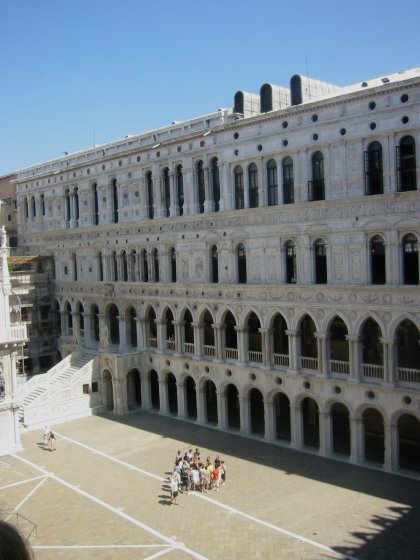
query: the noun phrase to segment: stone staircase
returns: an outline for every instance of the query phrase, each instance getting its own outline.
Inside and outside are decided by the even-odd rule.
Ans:
[[[86,416],[86,406],[80,407],[80,399],[86,400],[86,395],[83,390],[84,385],[90,386],[94,376],[97,354],[87,349],[82,349],[68,356],[47,372],[43,374],[33,376],[28,382],[21,386],[19,393],[20,404],[19,419],[23,428],[38,427],[46,423],[50,424],[57,421],[63,421],[67,417],[75,418],[78,414],[75,409],[80,408],[80,416]]]

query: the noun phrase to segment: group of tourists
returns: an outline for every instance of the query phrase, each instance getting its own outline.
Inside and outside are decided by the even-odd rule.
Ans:
[[[175,460],[175,464],[170,481],[171,497],[171,503],[178,505],[178,493],[196,491],[207,492],[211,490],[218,492],[221,487],[226,481],[226,468],[225,463],[217,454],[213,461],[209,456],[204,461],[201,457],[200,451],[197,447],[194,452],[191,448],[182,455],[178,450]]]

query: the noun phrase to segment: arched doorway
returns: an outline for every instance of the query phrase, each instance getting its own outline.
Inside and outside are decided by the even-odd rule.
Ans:
[[[141,388],[140,373],[136,368],[129,371],[127,375],[127,405],[129,410],[137,407],[141,406]]]
[[[226,389],[227,412],[228,422],[228,428],[240,429],[240,410],[239,393],[237,388],[234,384],[229,384]]]
[[[363,419],[364,443],[364,454],[366,460],[384,464],[384,423],[382,415],[375,409],[369,408],[364,411],[362,419]]]
[[[417,418],[410,414],[402,414],[398,420],[398,435],[399,457],[399,467],[413,470],[420,471],[420,422]]]
[[[216,386],[211,380],[206,380],[204,387],[205,398],[206,416],[207,422],[217,424],[218,420],[217,397]]]
[[[166,380],[167,388],[168,402],[169,412],[172,414],[176,414],[178,413],[177,390],[176,379],[173,373],[168,373]]]
[[[151,403],[152,408],[157,410],[161,409],[160,408],[159,381],[157,371],[153,370],[149,374],[150,391]]]
[[[190,376],[188,376],[185,381],[185,385],[186,399],[187,416],[190,418],[197,419],[197,411],[196,388],[196,384],[194,379]]]
[[[304,445],[311,447],[319,448],[320,443],[319,426],[319,409],[315,400],[307,396],[302,402],[301,409],[302,407],[302,417],[303,439]]]
[[[273,401],[273,409],[275,417],[275,421],[276,435],[277,439],[283,439],[291,442],[291,432],[290,409],[290,401],[288,397],[283,393],[279,392],[274,396]]]
[[[114,409],[113,389],[113,385],[112,376],[109,370],[105,370],[103,373],[103,394],[105,409],[109,411],[113,411]]]
[[[256,434],[265,435],[264,403],[263,394],[256,388],[252,388],[249,393],[249,404],[250,418],[251,432]]]
[[[334,453],[339,453],[350,456],[351,451],[350,426],[350,414],[348,409],[343,403],[334,403],[331,408],[332,438],[332,445]]]

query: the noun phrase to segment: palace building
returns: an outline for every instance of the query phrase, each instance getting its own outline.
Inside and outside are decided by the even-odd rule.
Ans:
[[[60,420],[107,410],[120,415],[139,408],[264,440],[269,443],[417,477],[420,470],[420,354],[419,225],[420,67],[345,87],[340,87],[299,75],[292,76],[288,88],[266,83],[258,93],[236,92],[233,108],[124,138],[17,171],[15,180],[18,211],[18,244],[29,256],[40,256],[52,271],[53,303],[48,312],[58,317],[56,332],[63,362],[44,374],[35,376],[22,389],[24,424],[29,427]]]

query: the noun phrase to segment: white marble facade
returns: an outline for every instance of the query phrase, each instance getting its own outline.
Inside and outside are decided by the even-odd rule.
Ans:
[[[420,446],[420,373],[419,352],[420,306],[418,250],[420,210],[418,161],[420,157],[420,68],[342,88],[294,76],[289,89],[263,84],[260,95],[236,92],[235,107],[73,154],[19,171],[16,182],[19,223],[19,243],[31,254],[51,255],[55,268],[54,290],[61,319],[61,348],[65,354],[78,344],[97,349],[102,359],[97,385],[104,405],[121,415],[137,406],[257,437],[264,437],[267,441],[392,471],[419,472],[420,462],[415,450]]]

